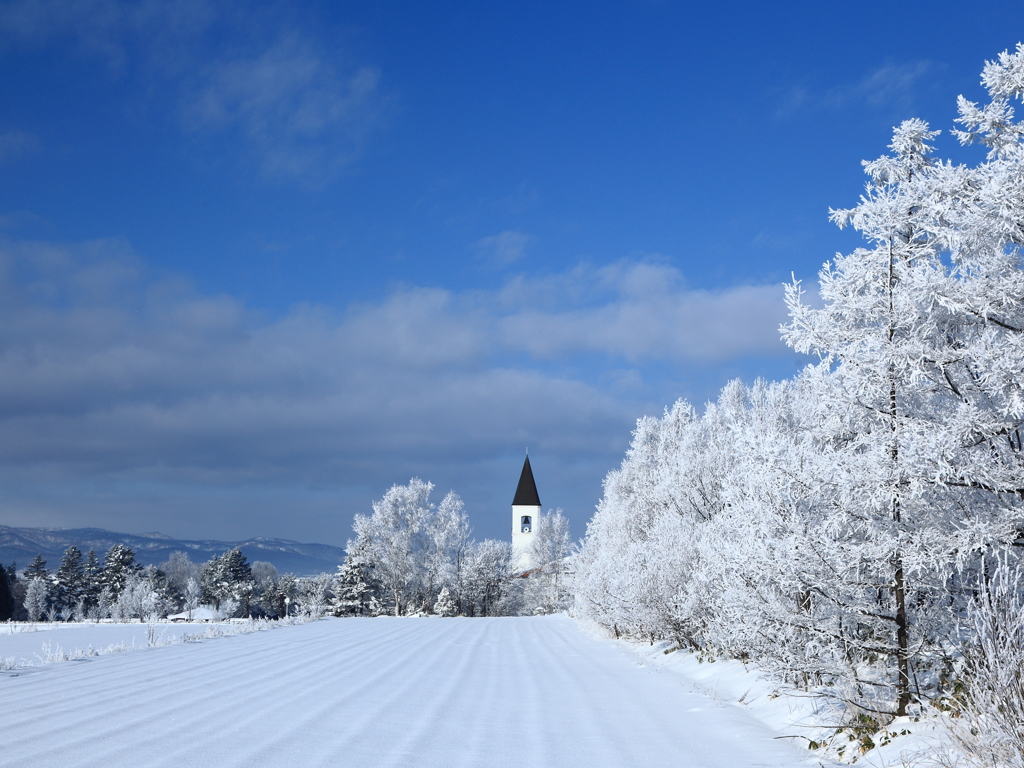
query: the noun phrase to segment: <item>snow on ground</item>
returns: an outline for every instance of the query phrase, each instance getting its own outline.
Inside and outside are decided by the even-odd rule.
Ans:
[[[202,633],[212,626],[222,627],[225,632],[233,632],[231,625],[223,625],[158,623],[153,625],[142,623],[14,623],[0,624],[0,670],[38,665],[62,654],[71,655],[80,651],[82,656],[98,653],[125,651],[157,645],[164,645],[180,641],[183,636]]]
[[[753,666],[734,660],[713,658],[676,650],[670,642],[661,642],[651,645],[624,641],[610,641],[625,654],[679,678],[689,690],[704,694],[721,705],[743,710],[770,728],[778,738],[789,740],[807,754],[818,757],[822,764],[831,763],[830,758],[875,768],[929,768],[956,764],[957,760],[946,731],[938,720],[946,715],[933,712],[919,719],[912,717],[898,718],[883,729],[860,733],[870,738],[875,747],[862,752],[859,742],[850,738],[848,730],[836,735],[835,727],[844,720],[844,712],[834,701],[813,691],[809,693],[768,679]],[[595,627],[588,630],[594,637],[603,637],[603,631]],[[807,752],[812,742],[826,745],[814,752]]]
[[[0,673],[5,715],[0,721],[0,765],[37,767],[118,766],[444,766],[562,768],[805,766],[819,765],[812,752],[794,747],[743,709],[721,704],[612,643],[592,637],[565,615],[527,618],[359,618],[331,619],[264,632],[140,650]]]

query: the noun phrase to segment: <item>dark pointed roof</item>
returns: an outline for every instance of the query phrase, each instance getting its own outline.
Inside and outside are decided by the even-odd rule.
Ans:
[[[515,506],[532,506],[539,507],[541,506],[528,455],[525,460],[512,505]]]

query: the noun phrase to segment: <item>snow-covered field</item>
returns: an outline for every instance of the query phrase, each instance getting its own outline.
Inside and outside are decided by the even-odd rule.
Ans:
[[[414,618],[334,619],[193,643],[146,647],[145,624],[133,651],[0,672],[0,691],[6,715],[0,719],[0,765],[7,766],[314,766],[579,766],[587,768],[643,766],[716,767],[819,765],[812,752],[794,747],[746,711],[693,691],[683,678],[643,661],[627,649],[591,636],[563,615],[531,618],[466,619]],[[0,637],[0,657],[7,642],[21,644],[26,633]],[[83,637],[107,627],[78,628]]]

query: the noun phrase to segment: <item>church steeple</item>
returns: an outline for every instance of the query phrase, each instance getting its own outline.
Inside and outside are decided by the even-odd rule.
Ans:
[[[533,533],[540,517],[542,508],[528,455],[526,456],[512,505],[512,551],[514,567],[521,571],[527,571],[534,566],[530,552]]]
[[[536,486],[530,463],[529,457],[527,454],[512,504],[514,506],[525,506],[538,507],[542,506]]]

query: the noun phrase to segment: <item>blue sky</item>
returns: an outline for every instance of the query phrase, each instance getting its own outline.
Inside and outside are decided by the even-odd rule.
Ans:
[[[0,3],[0,520],[11,525],[95,526],[196,538],[265,535],[344,544],[352,518],[391,485],[417,475],[464,496],[478,537],[504,537],[523,452],[529,446],[542,501],[565,509],[579,537],[600,494],[601,478],[622,459],[634,421],[682,397],[704,403],[730,378],[786,377],[805,364],[777,340],[784,312],[781,284],[792,274],[811,282],[822,262],[858,241],[827,222],[827,208],[854,205],[864,180],[859,161],[881,155],[897,122],[919,116],[941,129],[940,154],[965,162],[976,158],[949,138],[958,93],[979,101],[981,65],[1024,38],[1024,9],[1008,2],[975,7],[877,3],[695,6],[677,3],[208,3],[203,0]]]

